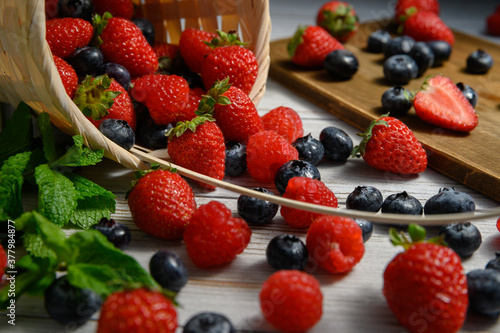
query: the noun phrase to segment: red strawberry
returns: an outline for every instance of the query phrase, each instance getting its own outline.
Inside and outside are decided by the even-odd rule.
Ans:
[[[359,23],[357,15],[353,7],[349,3],[341,1],[330,1],[321,6],[317,14],[316,22],[318,26],[322,27],[326,30],[339,41],[343,43],[346,42],[355,35],[359,28]]]
[[[91,23],[82,19],[65,17],[67,18],[56,18],[46,21],[46,39],[53,54],[62,58],[66,58],[71,57],[77,48],[87,46],[92,40],[94,33],[94,29]]]
[[[202,101],[203,96],[206,92],[202,89],[198,87],[189,88],[188,99],[184,107],[180,109],[175,122],[179,122],[191,120],[197,116],[195,112],[198,110],[199,103]]]
[[[218,35],[217,34],[193,28],[188,28],[182,31],[179,42],[179,49],[180,53],[186,64],[192,71],[196,73],[200,73],[204,57],[213,49],[204,42],[209,42]]]
[[[153,49],[158,59],[160,72],[172,73],[175,68],[178,64],[177,62],[180,56],[179,47],[177,44],[173,44],[165,42],[154,42]]]
[[[45,15],[47,20],[49,20],[58,17],[58,0],[45,0]]]
[[[338,49],[345,49],[344,46],[324,29],[318,26],[299,26],[294,36],[290,40],[287,46],[288,53],[293,63],[305,67],[311,68],[316,67],[318,68],[323,67],[324,60],[327,54]]]
[[[486,24],[487,30],[490,35],[499,36],[500,36],[500,6],[498,6],[496,10],[492,14],[487,17]]]
[[[457,86],[447,77],[437,75],[427,79],[420,91],[416,93],[413,103],[417,116],[424,121],[437,126],[447,129],[466,132],[472,131],[478,125],[478,118],[472,106]]]
[[[102,17],[97,15],[94,18],[94,25],[95,29],[102,32],[98,35],[103,44],[99,45],[106,62],[112,62],[117,63],[125,67],[129,72],[132,77],[140,76],[150,74],[156,72],[158,68],[158,60],[151,46],[147,41],[142,32],[133,22],[127,19],[119,17],[111,17],[106,14]]]
[[[109,295],[102,306],[96,332],[99,333],[123,333],[127,332],[144,333],[174,333],[177,327],[177,314],[175,305],[160,292],[148,290],[144,288],[120,291]]]
[[[403,245],[406,251],[397,255],[388,265],[385,270],[383,292],[388,305],[400,323],[412,333],[421,332],[438,333],[453,333],[458,331],[463,324],[466,317],[468,302],[467,278],[462,267],[460,257],[451,249],[440,244],[440,239],[436,239],[425,241],[425,231],[420,227],[413,225],[408,228],[413,242],[409,242],[407,237],[400,236],[395,230],[391,230],[391,240],[396,245]]]
[[[3,275],[8,263],[7,259],[7,255],[2,245],[0,243],[0,283]]]
[[[110,12],[114,17],[120,17],[128,19],[131,19],[134,13],[134,6],[132,0],[93,0],[94,5],[96,13],[102,15],[106,12]]]
[[[196,204],[194,194],[188,183],[179,174],[166,170],[155,170],[145,174],[136,181],[128,194],[128,205],[135,224],[140,229],[146,233],[156,237],[168,240],[174,240],[181,239],[184,233],[185,227],[191,218],[191,216],[196,208]]]
[[[174,163],[188,169],[208,176],[217,179],[222,180],[225,172],[225,146],[224,137],[221,131],[212,118],[205,116],[198,116],[190,121],[178,123],[176,127],[169,132],[168,153]],[[214,190],[215,186],[201,182],[197,182],[204,188],[208,190]]]
[[[223,265],[228,263],[234,260],[238,254],[242,253],[249,243],[252,231],[243,219],[237,217],[233,217],[231,210],[221,203],[216,201],[211,201],[208,203],[200,206],[194,213],[187,227],[184,236],[184,240],[186,247],[186,251],[191,259],[198,267],[205,268]]]
[[[395,17],[397,21],[399,21],[406,16],[406,11],[413,7],[419,11],[423,11],[432,12],[439,16],[440,12],[440,6],[438,0],[398,0],[395,6]]]
[[[75,71],[71,65],[61,58],[57,56],[53,56],[54,62],[58,71],[59,75],[60,76],[65,89],[68,95],[71,99],[73,98],[78,84],[78,77]]]
[[[454,45],[455,39],[453,32],[443,21],[438,15],[432,12],[422,11],[417,11],[414,13],[410,13],[404,22],[402,33],[413,38],[417,41],[425,41],[440,40],[448,42],[452,46]]]
[[[75,94],[74,101],[79,108],[97,128],[102,121],[109,118],[125,120],[131,128],[135,131],[137,122],[136,117],[136,113],[129,95],[125,89],[113,79],[110,79],[106,74],[95,78],[88,76],[78,86]]]
[[[298,113],[293,109],[288,107],[280,106],[270,111],[262,116],[262,120],[263,124],[265,130],[273,130],[280,134],[288,140],[288,142],[293,143],[297,138],[302,137],[304,133],[303,128],[302,121]]]
[[[363,139],[360,144],[353,149],[353,156],[361,155],[367,164],[382,171],[387,171],[399,174],[416,174],[424,171],[427,165],[427,156],[425,151],[412,132],[403,122],[395,118],[383,116],[382,118],[373,121],[365,132],[361,135]]]

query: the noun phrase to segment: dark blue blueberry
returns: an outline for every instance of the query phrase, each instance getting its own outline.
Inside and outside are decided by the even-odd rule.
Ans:
[[[478,74],[486,74],[492,67],[494,62],[492,57],[487,51],[482,49],[478,49],[469,55],[466,61],[466,68],[469,73]]]
[[[415,61],[418,67],[418,73],[417,77],[422,76],[427,70],[433,66],[434,60],[434,54],[429,46],[424,42],[416,42],[409,54]]]
[[[188,271],[183,261],[176,253],[165,250],[159,250],[151,258],[149,264],[150,275],[164,288],[178,293],[188,282]]]
[[[260,199],[249,196],[244,195],[240,195],[237,201],[237,211],[241,218],[243,218],[247,223],[252,224],[266,224],[272,221],[272,220],[277,213],[279,208],[278,204],[265,200]],[[265,194],[271,195],[275,195],[268,190],[264,188],[259,187],[256,188],[251,189]]]
[[[384,50],[387,44],[391,41],[392,37],[390,33],[388,31],[379,29],[371,34],[370,34],[367,40],[367,51],[374,53],[380,53],[384,52]]]
[[[161,125],[155,123],[148,115],[143,118],[141,117],[136,130],[136,136],[137,142],[146,147],[152,149],[163,149],[167,148],[168,142],[168,138],[166,134],[173,126],[173,124]]]
[[[221,314],[209,312],[202,312],[190,318],[183,328],[183,333],[234,333],[236,332],[232,324],[229,319],[225,316]]]
[[[101,75],[108,74],[109,77],[115,79],[125,90],[129,89],[131,81],[131,76],[128,70],[124,66],[114,63],[105,63],[98,67],[95,75]]]
[[[95,11],[95,8],[92,0],[58,0],[59,10],[59,17],[65,17],[80,18],[92,22],[92,16]]]
[[[104,119],[99,126],[99,131],[105,136],[109,139],[117,144],[126,150],[130,150],[135,143],[135,133],[125,120],[118,119]]]
[[[308,261],[308,251],[304,242],[294,235],[282,234],[284,235],[279,235],[272,238],[267,247],[266,252],[267,263],[275,270],[280,270],[284,269],[289,270],[294,269],[299,270],[303,270]]]
[[[53,281],[51,285],[45,290],[44,295],[45,308],[51,318],[65,325],[82,325],[90,319],[94,313],[98,311],[102,304],[102,300],[100,296],[90,289],[83,289],[75,287],[69,283],[66,275],[65,275]]]
[[[363,219],[354,219],[355,221],[361,229],[362,231],[363,242],[367,242],[370,239],[373,232],[373,223],[367,220]]]
[[[358,186],[347,196],[346,203],[346,208],[351,209],[363,211],[378,212],[383,202],[383,197],[380,191],[376,188],[372,186]]]
[[[131,19],[131,20],[142,32],[148,43],[152,46],[154,45],[156,36],[155,29],[152,23],[147,19],[143,17],[135,17]]]
[[[454,250],[460,257],[464,258],[468,257],[474,253],[480,246],[482,242],[482,237],[480,232],[474,225],[469,222],[462,223],[464,224],[456,223],[452,224],[441,227],[439,234],[444,236],[444,239],[448,246]]]
[[[240,175],[247,170],[246,155],[246,145],[238,142],[227,142],[226,144],[225,169],[225,173],[230,176],[236,176]]]
[[[397,116],[406,114],[409,111],[413,104],[412,98],[412,94],[408,90],[401,86],[395,86],[386,90],[383,94],[381,100],[382,107],[385,112],[389,112],[393,116]]]
[[[451,55],[452,49],[451,45],[448,42],[439,40],[434,40],[436,41],[431,41],[427,42],[427,44],[430,48],[434,55],[434,60],[433,67],[435,67],[442,66],[444,62],[448,61]]]
[[[496,256],[495,258],[490,260],[487,264],[485,268],[488,269],[493,269],[500,270],[500,252],[496,252],[495,255]]]
[[[118,248],[122,250],[126,249],[130,243],[131,239],[131,232],[128,226],[123,224],[119,223],[112,219],[102,218],[99,223],[92,226],[93,229],[97,230],[103,234],[106,238]]]
[[[450,213],[473,212],[475,211],[475,204],[473,198],[469,195],[463,192],[457,191],[453,187],[449,188],[443,188],[439,190],[439,193],[429,198],[426,202],[424,206],[424,214],[443,214]]]
[[[470,271],[467,275],[467,280],[469,300],[469,309],[489,317],[497,317],[500,312],[500,271],[495,269],[477,269]]]
[[[79,77],[84,77],[88,75],[94,76],[99,68],[103,63],[104,59],[102,53],[98,48],[91,46],[85,46],[76,50],[68,62],[73,68]]]
[[[346,162],[350,155],[352,151],[353,147],[353,143],[351,138],[346,132],[339,128],[332,126],[330,126],[323,129],[320,134],[320,140],[324,147],[325,153],[324,157],[328,160],[336,162]]]
[[[384,56],[386,59],[396,55],[404,54],[408,55],[411,51],[416,42],[412,37],[406,36],[397,36],[391,39],[386,45],[384,49]]]
[[[314,179],[321,180],[321,177],[319,171],[316,166],[306,161],[302,160],[291,160],[282,165],[277,171],[276,173],[274,182],[277,189],[281,194],[285,193],[286,188],[288,183],[291,178],[296,177],[306,177]]]
[[[390,56],[384,63],[383,68],[384,77],[389,83],[399,85],[403,85],[416,78],[418,74],[418,66],[414,59],[409,56],[404,54]]]
[[[389,195],[384,201],[381,207],[382,213],[404,214],[413,215],[420,215],[423,213],[423,209],[422,205],[419,200],[414,197],[410,195],[405,191],[398,193]]]
[[[347,80],[351,78],[358,71],[359,65],[358,59],[356,57],[352,52],[346,49],[338,49],[340,50],[335,50],[327,54],[324,61],[324,67],[326,70],[326,72],[334,78],[342,80]]]
[[[312,137],[311,134],[305,136],[297,139],[291,145],[296,148],[299,154],[299,158],[310,163],[314,165],[318,165],[322,160],[324,156],[325,151],[322,143],[318,140]]]
[[[478,98],[478,96],[475,90],[471,87],[461,82],[460,82],[456,84],[458,88],[459,88],[470,103],[474,108],[477,104]]]

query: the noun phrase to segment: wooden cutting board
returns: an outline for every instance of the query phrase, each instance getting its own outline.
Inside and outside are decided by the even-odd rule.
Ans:
[[[430,69],[421,77],[413,80],[404,87],[413,92],[418,90],[427,75],[440,74],[450,77],[455,83],[462,82],[472,87],[479,95],[476,109],[479,119],[479,124],[471,133],[467,134],[442,129],[419,120],[412,108],[407,115],[400,117],[413,131],[428,153],[429,166],[500,202],[500,45],[492,43],[455,31],[456,40],[451,57],[443,66]],[[383,55],[369,53],[365,49],[368,36],[377,29],[391,29],[389,22],[370,22],[362,25],[354,38],[345,45],[355,54],[360,64],[358,71],[350,81],[335,81],[323,70],[308,70],[300,68],[289,61],[286,49],[288,39],[271,42],[271,55],[270,77],[288,87],[298,94],[313,102],[362,131],[367,127],[372,120],[378,118],[383,112],[381,105],[381,95],[392,85],[385,82],[383,74]],[[486,75],[475,75],[467,73],[465,69],[467,56],[478,48],[483,48],[491,54],[495,62],[493,67]]]

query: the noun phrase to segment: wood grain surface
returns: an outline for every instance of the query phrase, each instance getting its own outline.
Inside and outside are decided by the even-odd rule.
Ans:
[[[476,109],[479,119],[479,125],[469,134],[446,130],[424,122],[417,117],[412,108],[407,115],[399,118],[411,128],[428,153],[429,166],[500,202],[500,156],[497,152],[497,146],[500,142],[498,131],[500,127],[500,62],[500,46],[459,32],[454,30],[456,41],[450,58],[443,66],[432,68],[421,77],[413,80],[404,87],[413,92],[418,90],[428,75],[442,74],[451,78],[455,83],[462,82],[472,87],[479,95]],[[383,74],[383,54],[374,54],[366,51],[366,42],[369,35],[377,29],[392,29],[390,21],[364,23],[353,40],[347,43],[346,47],[354,53],[360,64],[358,71],[350,81],[335,81],[323,69],[313,70],[303,69],[290,62],[286,49],[288,39],[277,40],[271,43],[271,61],[270,76],[277,81],[359,129],[364,130],[372,120],[378,118],[383,112],[381,105],[381,95],[392,85],[385,80]],[[466,60],[470,53],[479,48],[487,50],[494,59],[495,65],[486,75],[475,75],[466,72]]]

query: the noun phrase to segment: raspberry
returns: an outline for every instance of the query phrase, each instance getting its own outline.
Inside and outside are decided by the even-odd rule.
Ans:
[[[184,240],[187,252],[194,264],[201,268],[205,268],[222,265],[230,262],[247,247],[251,237],[251,230],[247,224],[243,219],[232,216],[232,212],[222,203],[216,201],[212,201],[208,203],[200,206],[194,213],[189,224],[187,226],[184,235]]]
[[[303,332],[314,326],[320,319],[322,315],[322,302],[323,298],[319,282],[312,276],[304,272],[296,270],[280,270],[269,277],[263,284],[260,294],[260,304],[263,315],[270,323],[282,332]]]
[[[315,220],[310,227],[307,233],[306,242],[306,246],[312,258],[316,261],[319,266],[331,273],[336,274],[347,273],[360,261],[364,253],[364,243],[361,229],[355,221],[349,218],[324,215]]]
[[[306,177],[294,177],[289,180],[283,197],[286,198],[293,199],[305,202],[334,207],[338,207],[338,203],[335,195],[322,181]],[[301,228],[307,228],[312,224],[314,220],[323,215],[324,214],[310,212],[285,206],[282,206],[280,211],[282,216],[289,225]]]
[[[293,109],[288,107],[280,106],[270,111],[266,114],[262,116],[263,125],[265,130],[273,130],[280,134],[288,140],[288,142],[293,143],[297,139],[303,136],[304,132],[303,129],[303,125],[300,117],[298,113]]]
[[[262,131],[252,135],[249,139],[247,145],[247,167],[250,174],[256,181],[264,183],[274,181],[275,175],[279,167],[290,160],[298,159],[298,152],[285,138],[274,131]]]

